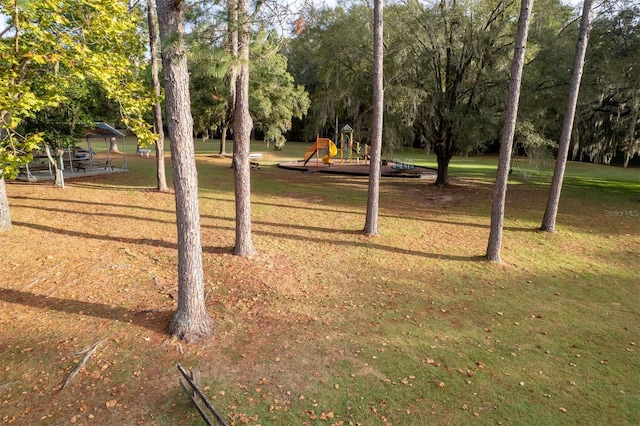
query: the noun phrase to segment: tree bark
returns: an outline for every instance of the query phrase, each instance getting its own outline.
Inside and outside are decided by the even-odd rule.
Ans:
[[[164,141],[165,137],[164,132],[162,114],[162,108],[160,100],[161,94],[161,87],[159,79],[158,49],[157,44],[156,21],[153,4],[153,0],[147,0],[148,14],[147,12],[149,35],[149,41],[151,65],[151,71],[152,85],[156,101],[153,106],[154,130],[157,136],[157,140],[155,144],[156,151],[157,183],[157,190],[161,192],[168,192],[168,187],[166,179],[164,148]]]
[[[0,175],[0,232],[4,232],[10,230],[12,226],[8,196],[6,190],[6,186],[4,177]]]
[[[109,151],[115,153],[120,153],[117,142],[117,138],[113,137],[111,137],[110,140],[110,146]]]
[[[225,122],[221,127],[220,152],[219,150],[219,155],[226,155],[226,142],[227,136],[228,126]]]
[[[506,107],[505,121],[502,132],[499,161],[496,182],[494,188],[490,232],[486,256],[490,261],[499,262],[502,239],[506,194],[513,142],[518,110],[520,91],[529,25],[534,0],[522,0],[512,64],[511,69],[511,77]]]
[[[381,176],[381,155],[383,124],[384,83],[383,64],[383,0],[375,0],[374,5],[374,38],[373,43],[374,47],[373,56],[373,104],[372,127],[369,182],[366,220],[365,222],[364,233],[371,236],[379,234],[378,226],[379,198],[379,188]]]
[[[636,126],[638,122],[639,115],[640,99],[638,96],[634,96],[633,107],[633,111],[632,115],[631,124],[628,135],[629,141],[629,148],[625,151],[624,168],[627,168],[630,160],[640,150],[638,147],[634,147],[635,141]]]
[[[227,9],[229,17],[228,30],[228,48],[232,61],[231,65],[228,72],[229,98],[227,104],[227,108],[221,130],[222,132],[220,150],[220,155],[226,155],[226,150],[227,132],[230,126],[233,128],[233,122],[235,113],[239,58],[239,42],[238,35],[239,31],[238,8],[237,0],[227,0]]]
[[[432,130],[437,138],[433,148],[437,162],[437,177],[434,185],[443,187],[445,186],[449,186],[448,173],[449,164],[453,156],[452,124],[441,116],[437,128],[435,125]]]
[[[184,2],[172,0],[157,0],[157,8],[160,34],[166,95],[166,103],[174,181],[178,238],[178,307],[169,326],[169,333],[190,343],[204,339],[212,333],[212,323],[205,306],[201,238],[199,211],[197,174],[193,141],[193,120],[190,108],[189,77],[184,36]]]
[[[64,183],[64,179],[63,172],[60,167],[59,158],[57,154],[54,149],[54,155],[52,155],[50,145],[47,143],[44,144],[46,154],[50,163],[54,170],[54,177],[53,186],[59,187],[65,189]]]
[[[584,0],[579,36],[576,51],[573,70],[571,78],[569,95],[563,121],[563,125],[560,138],[555,168],[547,204],[541,227],[541,230],[554,233],[562,186],[565,171],[578,96],[592,21],[592,0]]]
[[[236,221],[236,238],[234,254],[245,257],[251,256],[256,253],[252,244],[251,229],[250,180],[250,139],[253,123],[249,111],[249,28],[248,24],[249,10],[249,0],[238,0],[239,32],[239,65],[236,89],[236,98],[234,120],[234,161]]]
[[[452,153],[446,147],[443,143],[441,150],[437,145],[434,149],[434,153],[436,154],[437,164],[437,175],[436,180],[434,184],[436,186],[449,186],[448,174],[448,170],[449,164],[452,158]]]

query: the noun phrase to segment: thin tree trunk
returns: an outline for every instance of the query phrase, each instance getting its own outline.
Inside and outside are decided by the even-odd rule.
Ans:
[[[64,183],[63,172],[60,167],[58,160],[59,158],[54,151],[55,156],[51,154],[51,149],[48,143],[44,144],[46,154],[50,163],[54,170],[54,177],[53,186],[59,187],[64,189]]]
[[[511,70],[511,77],[507,99],[505,121],[502,132],[499,161],[493,197],[490,232],[486,256],[490,261],[500,262],[500,252],[502,240],[505,204],[513,141],[517,117],[522,76],[529,25],[534,0],[522,0],[513,59]]]
[[[625,153],[624,168],[627,168],[630,160],[636,153],[638,149],[635,145],[636,124],[638,121],[638,112],[640,104],[640,98],[635,95],[633,105],[633,112],[631,121],[631,125],[629,131],[629,145],[627,150]]]
[[[154,130],[157,135],[157,140],[155,144],[156,152],[157,182],[157,190],[161,192],[168,192],[168,187],[166,178],[164,148],[164,141],[165,137],[163,128],[162,109],[160,100],[161,92],[161,87],[159,79],[158,49],[157,44],[156,21],[153,4],[153,0],[147,0],[148,12],[149,43],[151,62],[151,71],[152,85],[156,101],[153,106]]]
[[[584,0],[580,29],[573,69],[571,78],[569,95],[563,121],[563,125],[560,138],[555,168],[547,204],[541,227],[541,230],[554,233],[563,180],[568,154],[575,113],[588,42],[592,19],[592,0]]]
[[[218,153],[221,155],[226,155],[226,142],[227,136],[228,126],[226,123],[221,126],[220,152]]]
[[[237,83],[239,68],[239,43],[238,34],[239,30],[238,11],[238,7],[237,0],[227,0],[227,11],[229,16],[228,31],[228,45],[229,53],[232,59],[231,65],[228,71],[229,99],[228,100],[226,114],[222,128],[222,132],[220,150],[220,155],[226,155],[226,151],[227,129],[234,126],[233,122],[235,114],[236,103]],[[233,152],[236,152],[234,147]]]
[[[12,226],[8,196],[6,190],[5,178],[0,175],[0,232],[4,232],[10,230]]]
[[[250,178],[250,140],[253,123],[249,111],[249,37],[248,18],[249,4],[248,0],[238,0],[238,15],[240,19],[239,31],[239,58],[240,64],[238,72],[234,121],[234,162],[236,223],[236,238],[234,254],[245,257],[252,256],[255,252],[252,243],[251,231]]]
[[[171,149],[175,192],[178,246],[178,307],[169,326],[170,333],[188,342],[196,342],[212,334],[212,323],[205,305],[197,174],[193,140],[193,121],[190,108],[189,77],[184,39],[184,2],[173,0],[157,0],[157,5],[164,73],[169,136]]]
[[[383,83],[384,79],[383,70],[383,0],[375,0],[374,5],[374,38],[373,42],[374,46],[373,59],[373,106],[372,129],[369,182],[367,207],[367,211],[364,232],[367,235],[378,235],[379,190],[381,174],[381,155],[383,124],[383,106],[384,100]]]

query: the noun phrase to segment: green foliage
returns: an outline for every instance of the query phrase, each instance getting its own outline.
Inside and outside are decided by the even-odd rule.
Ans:
[[[189,55],[190,83],[191,104],[195,130],[197,132],[205,132],[209,130],[216,130],[223,121],[230,120],[229,113],[230,92],[228,71],[232,58],[223,47],[206,39],[192,38],[189,43]]]
[[[528,159],[530,164],[536,171],[548,173],[552,170],[554,162],[553,150],[556,144],[553,140],[543,137],[540,133],[535,130],[535,125],[529,121],[518,121],[516,128],[514,147],[514,153],[517,155],[523,153]]]
[[[0,40],[0,122],[3,130],[0,151],[10,153],[1,155],[0,171],[7,176],[27,159],[22,157],[32,143],[42,141],[32,137],[22,137],[24,147],[18,149],[11,137],[24,119],[43,121],[40,112],[57,108],[64,103],[71,108],[70,100],[75,98],[87,79],[98,83],[106,95],[115,104],[124,123],[135,131],[143,143],[153,139],[149,126],[141,119],[153,100],[138,78],[134,63],[142,57],[144,45],[137,30],[138,15],[127,10],[127,1],[49,0],[38,0],[17,3],[7,0],[1,0],[0,5],[0,14],[9,17],[3,32],[6,36]]]
[[[76,79],[75,84],[68,85],[61,93],[64,99],[54,107],[43,108],[36,116],[25,118],[18,127],[26,134],[37,133],[42,135],[42,139],[51,149],[73,147],[78,139],[84,137],[87,125],[95,120],[116,120],[119,116],[119,112],[115,103],[109,101],[103,88],[96,80],[86,79]]]
[[[449,155],[476,151],[494,138],[499,132],[500,119],[496,115],[501,111],[507,86],[503,83],[506,75],[513,36],[512,19],[516,11],[510,2],[484,2],[473,4],[442,2],[439,6],[426,7],[416,2],[410,2],[408,6],[394,8],[390,18],[393,37],[390,42],[393,49],[401,52],[402,60],[408,60],[409,64],[402,66],[399,62],[392,63],[396,71],[387,93],[393,98],[396,86],[402,87],[401,93],[414,92],[412,99],[420,100],[414,107],[415,115],[407,124],[411,124],[420,136],[438,152],[439,147]],[[392,111],[397,117],[406,106],[399,102],[400,110]]]
[[[640,7],[631,3],[623,4],[621,8],[608,11],[595,20],[591,36],[583,79],[577,125],[579,136],[573,152],[581,157],[586,155],[592,162],[608,164],[616,155],[623,154],[625,163],[640,152],[640,71],[638,67],[640,60]]]
[[[307,21],[307,29],[292,41],[288,49],[289,68],[298,84],[302,84],[311,95],[311,110],[307,120],[308,124],[304,136],[311,137],[316,134],[332,134],[334,125],[334,121],[337,115],[341,123],[349,123],[358,135],[368,133],[371,120],[372,87],[371,82],[373,48],[372,43],[372,11],[367,5],[355,5],[346,10],[341,7],[333,9],[323,9]]]
[[[456,153],[466,154],[479,151],[499,134],[501,113],[507,86],[506,81],[513,37],[515,9],[512,2],[487,0],[479,2],[441,2],[436,6],[415,1],[387,6],[385,10],[385,100],[384,149],[420,143],[433,149],[443,161],[442,167],[446,169],[449,159]],[[293,74],[312,92],[312,131],[319,132],[326,126],[332,127],[335,116],[352,124],[358,134],[368,134],[371,118],[372,92],[372,11],[367,5],[354,5],[347,11],[341,8],[321,11],[309,24],[309,28],[294,41],[290,52]]]
[[[42,141],[42,136],[38,134],[34,134],[26,136],[19,134],[12,129],[8,129],[4,131],[2,140],[0,144],[0,176],[13,179],[18,176],[20,167],[30,162],[32,158],[32,151],[37,150]]]
[[[527,48],[527,62],[524,69],[521,91],[519,114],[519,119],[527,129],[526,133],[531,136],[537,132],[540,138],[558,141],[562,124],[562,119],[567,99],[569,82],[575,53],[579,22],[575,18],[573,10],[556,0],[546,0],[542,2],[535,2]]]
[[[420,144],[444,159],[454,154],[470,154],[483,151],[497,140],[502,123],[518,6],[517,2],[502,0],[409,2],[389,2],[385,8],[385,92],[384,151],[389,152],[400,147]],[[640,61],[640,8],[632,1],[622,0],[598,5],[585,66],[573,137],[573,158],[599,162],[628,161],[640,152],[640,79],[637,65]],[[305,121],[306,136],[332,133],[335,119],[352,124],[360,138],[365,138],[369,130],[371,103],[372,10],[361,1],[313,11],[305,17],[304,27],[288,48],[289,68],[295,79],[309,91],[312,101],[310,113]],[[579,11],[558,0],[535,1],[528,42],[519,111],[521,141],[538,141],[524,150],[544,168],[550,141],[559,138],[578,35]]]
[[[250,49],[250,111],[255,128],[264,132],[266,144],[273,143],[276,149],[281,149],[286,141],[283,133],[290,130],[293,118],[302,118],[307,111],[310,103],[308,95],[303,86],[294,84],[293,77],[287,72],[287,59],[280,51],[285,41],[274,32],[260,30],[253,33]],[[211,28],[213,20],[220,19],[217,15],[209,16],[192,12],[197,31],[193,33],[189,41],[189,51],[190,87],[195,130],[200,133],[218,129],[231,121],[232,95],[230,73],[235,65],[233,57],[229,54],[226,37],[212,37],[206,28]]]
[[[282,41],[275,33],[258,32],[254,38],[252,46],[250,69],[250,107],[255,127],[264,131],[267,145],[273,142],[275,149],[282,149],[286,141],[283,133],[291,129],[292,117],[302,119],[310,105],[310,99],[303,86],[294,84],[294,80],[287,70],[287,58],[277,51]]]

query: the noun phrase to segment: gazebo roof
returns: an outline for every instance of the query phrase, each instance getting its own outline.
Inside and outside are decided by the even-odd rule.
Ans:
[[[86,128],[86,138],[90,139],[95,138],[102,138],[119,137],[124,138],[126,135],[108,124],[103,122],[95,122],[93,126]]]

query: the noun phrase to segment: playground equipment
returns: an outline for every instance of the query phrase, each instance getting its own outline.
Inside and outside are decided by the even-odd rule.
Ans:
[[[394,158],[390,164],[391,164],[391,168],[395,170],[411,170],[415,169],[415,165],[413,159],[409,158],[408,158],[403,161],[397,158]]]
[[[363,159],[366,165],[369,158],[368,145],[355,141],[353,136],[354,130],[347,123],[340,131],[339,147],[340,151],[340,159],[342,164],[347,160],[351,163],[355,157],[356,163],[359,164],[360,159]]]
[[[309,150],[305,153],[304,158],[304,166],[316,154],[316,165],[319,165],[320,153],[320,149],[327,153],[321,157],[322,162],[326,164],[331,164],[331,159],[336,156],[337,152],[337,147],[331,139],[327,138],[323,138],[317,137],[315,142]]]

